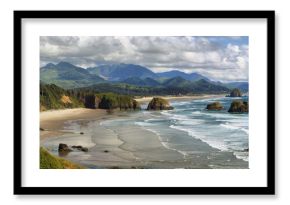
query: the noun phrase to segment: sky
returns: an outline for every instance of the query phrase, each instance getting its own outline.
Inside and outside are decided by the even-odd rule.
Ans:
[[[188,73],[196,72],[216,81],[228,82],[235,81],[248,81],[248,70],[249,64],[248,60],[249,38],[246,36],[40,36],[40,64],[43,66],[48,63],[58,63],[62,61],[68,62],[84,68],[107,64],[123,63],[130,64],[137,64],[146,67],[155,72],[163,72],[173,70],[177,70]]]

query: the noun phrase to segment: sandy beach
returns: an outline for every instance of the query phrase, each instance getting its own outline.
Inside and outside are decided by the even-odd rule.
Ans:
[[[46,111],[40,113],[40,128],[45,131],[40,131],[40,145],[46,148],[54,155],[58,155],[57,147],[59,143],[64,143],[70,146],[75,145],[81,145],[88,148],[90,152],[72,152],[65,156],[60,156],[89,168],[123,168],[127,169],[138,168],[142,169],[145,168],[206,168],[218,168],[221,163],[223,167],[227,167],[227,163],[232,167],[248,167],[246,162],[236,159],[232,152],[221,152],[198,139],[194,139],[188,136],[186,132],[175,131],[191,139],[189,139],[193,145],[192,149],[194,150],[190,156],[187,156],[183,153],[167,146],[167,142],[162,140],[162,136],[149,130],[144,129],[133,122],[135,122],[149,118],[149,116],[145,115],[149,111],[116,111],[110,114],[106,110],[78,108],[73,109]],[[171,100],[199,99],[221,97],[221,95],[204,95],[202,96],[166,97],[166,99]],[[145,103],[153,97],[137,99],[141,103]],[[176,133],[170,133],[175,137]]]
[[[67,120],[79,120],[84,119],[91,120],[89,119],[99,120],[110,117],[115,117],[118,115],[108,115],[107,111],[102,109],[94,109],[78,108],[74,108],[75,109],[52,110],[40,112],[40,128],[43,128],[45,131],[40,132],[40,139],[43,140],[48,137],[52,137],[57,134],[66,133],[62,131],[64,124]],[[212,98],[225,96],[223,93],[218,95],[206,95],[184,96],[162,96],[162,98],[169,100],[188,100]],[[152,100],[153,96],[148,97],[136,98],[135,100],[142,104],[145,104]],[[157,95],[153,97],[158,97]]]
[[[59,155],[56,151],[58,143],[65,143],[69,145],[80,145],[88,147],[90,150],[90,156],[81,152],[71,153],[68,155],[63,157],[77,163],[93,168],[143,168],[148,167],[146,160],[142,162],[142,158],[149,158],[154,161],[158,162],[161,154],[167,158],[173,160],[183,158],[177,152],[164,148],[154,133],[147,131],[136,126],[119,127],[115,130],[100,125],[102,121],[106,120],[119,118],[124,119],[124,117],[128,118],[126,112],[118,111],[111,114],[107,114],[106,110],[77,108],[77,109],[58,110],[42,112],[40,115],[40,127],[46,131],[40,131],[41,146],[45,147],[51,152],[56,155]],[[71,130],[64,129],[66,122],[76,122],[83,125],[84,130],[81,128],[72,126]],[[84,132],[84,134],[80,136],[79,132]]]
[[[40,141],[44,140],[49,137],[53,137],[59,135],[65,134],[67,132],[63,131],[64,123],[69,120],[94,119],[100,119],[105,116],[107,116],[107,114],[106,110],[97,109],[75,108],[75,109],[53,110],[46,111],[44,112],[40,112],[40,128],[44,129],[45,130],[40,132]]]

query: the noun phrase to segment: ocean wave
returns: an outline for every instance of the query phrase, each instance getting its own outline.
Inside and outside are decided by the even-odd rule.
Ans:
[[[155,134],[158,138],[158,139],[164,148],[165,147],[167,149],[175,151],[183,155],[183,159],[184,158],[187,156],[186,152],[184,152],[175,148],[173,148],[173,144],[169,143],[168,139],[166,139],[162,138],[160,133],[157,131],[153,129],[151,129],[147,127],[145,126],[144,128],[144,125],[147,125],[148,126],[149,123],[145,123],[145,124],[141,122],[142,123],[138,122],[140,123],[137,122],[136,124],[142,126],[140,127]]]
[[[214,138],[211,136],[202,135],[202,134],[196,132],[191,128],[180,126],[171,125],[170,128],[171,128],[186,132],[190,136],[196,139],[200,139],[202,141],[206,143],[210,146],[219,150],[224,151],[229,151],[233,152],[236,157],[245,161],[249,160],[246,154],[243,150],[245,149],[240,146],[240,143],[236,144],[224,143],[226,142],[230,142],[223,139],[225,138]],[[235,148],[235,149],[232,148],[236,147]]]
[[[177,106],[188,105],[192,103],[191,101],[175,101],[171,102],[172,107],[173,106]]]
[[[142,127],[153,126],[154,126],[154,124],[147,122],[134,122],[134,124]]]
[[[197,115],[201,115],[204,114],[200,111],[194,111],[192,112],[190,113],[192,114]]]
[[[179,114],[164,113],[168,118],[169,119],[177,121],[175,123],[175,124],[188,125],[198,125],[203,123],[205,121],[201,119],[189,118],[192,116],[178,115]]]
[[[182,120],[175,123],[181,125],[186,125],[190,126],[203,124],[204,122],[204,120],[198,119],[190,119],[186,120]]]
[[[194,132],[192,128],[184,127],[186,126],[181,126],[171,125],[170,128],[186,132],[190,136],[196,139],[199,139],[205,142],[214,148],[218,148],[219,149],[224,150],[224,147],[217,146],[219,145],[215,146],[209,141],[205,135],[198,134],[195,132]]]
[[[237,157],[235,158],[241,159],[245,161],[249,161],[249,153],[245,151],[243,152],[233,152],[233,154]]]
[[[232,124],[226,123],[224,124],[220,124],[220,126],[228,129],[235,130],[240,130],[246,133],[247,134],[249,134],[249,130],[242,127],[240,127],[236,125],[236,126]]]
[[[217,118],[232,119],[238,119],[241,117],[238,115],[233,115],[226,112],[221,113],[219,112],[203,112],[203,114],[209,116]]]
[[[151,125],[155,125],[153,124],[152,123],[156,123],[160,122],[161,123],[167,120],[163,119],[156,118],[158,119],[156,119],[151,118],[149,119],[144,120],[144,122],[148,122],[148,123],[152,122],[151,124]]]

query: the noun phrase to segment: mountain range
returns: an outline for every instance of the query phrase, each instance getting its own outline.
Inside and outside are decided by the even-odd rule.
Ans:
[[[121,81],[134,77],[138,77],[142,79],[145,78],[152,78],[154,79],[159,77],[153,72],[147,68],[139,65],[129,64],[121,64],[102,65],[100,66],[87,68],[89,69],[86,70],[92,74],[97,75],[109,81]]]
[[[106,81],[104,79],[96,75],[92,74],[87,70],[83,68],[76,66],[66,62],[61,62],[57,64],[54,64],[50,63],[40,68],[40,80],[45,83],[54,84],[55,84],[63,88],[72,88],[89,86],[93,84],[94,84]]]
[[[161,73],[157,73],[158,76],[162,78],[169,78],[180,77],[186,80],[192,81],[201,80],[199,79],[204,79],[208,81],[210,81],[209,79],[204,76],[201,75],[197,73],[192,73],[188,74],[180,71],[174,70],[170,71]]]
[[[224,83],[212,81],[206,77],[197,73],[192,73],[188,74],[177,70],[159,73],[155,73],[143,66],[131,64],[119,64],[101,65],[96,67],[82,68],[66,62],[61,62],[57,64],[50,63],[40,68],[40,81],[47,84],[55,84],[66,89],[96,86],[103,89],[105,85],[114,89],[117,87],[121,88],[123,84],[138,87],[145,87],[155,88],[154,92],[160,90],[170,88],[173,90],[178,89],[183,92],[202,92],[200,91],[209,92],[211,91],[216,92],[226,92],[230,89],[236,87],[246,91],[248,90],[248,82],[240,82]],[[138,89],[145,90],[140,88]]]

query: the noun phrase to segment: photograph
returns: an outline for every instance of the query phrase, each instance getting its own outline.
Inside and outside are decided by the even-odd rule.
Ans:
[[[254,136],[249,136],[249,49],[249,36],[39,36],[39,43],[39,109],[40,113],[39,130],[40,151],[39,168],[44,169],[249,169],[250,158],[249,153],[249,138]]]
[[[269,11],[51,11],[14,11],[14,191],[15,195],[41,194],[98,195],[107,194],[146,195],[253,194],[275,194],[275,11]]]

